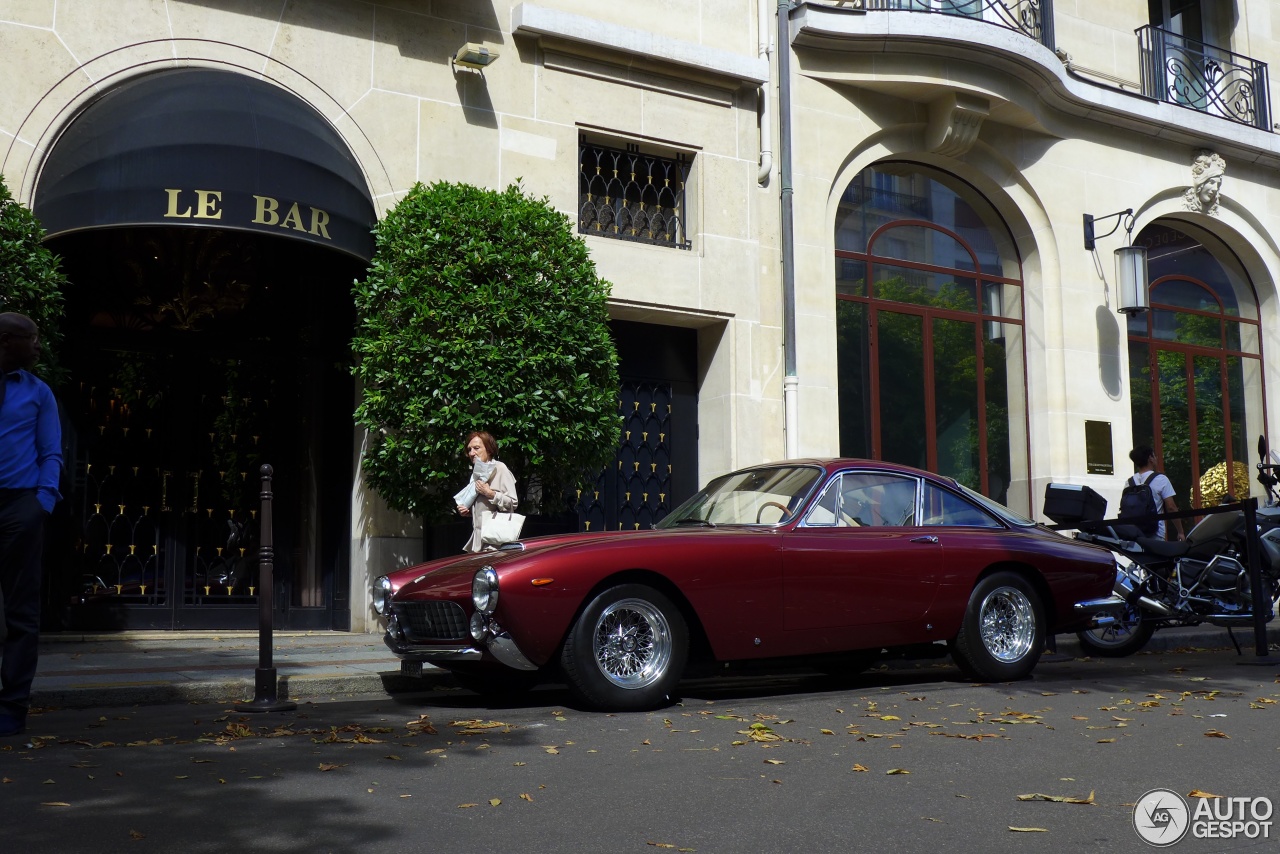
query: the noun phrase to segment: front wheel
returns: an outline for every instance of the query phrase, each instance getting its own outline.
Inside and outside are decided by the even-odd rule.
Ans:
[[[1124,614],[1119,617],[1111,624],[1077,632],[1077,638],[1085,654],[1102,657],[1117,658],[1124,657],[1137,653],[1148,643],[1156,628],[1154,620],[1145,614],[1135,605],[1129,604]]]
[[[966,675],[981,681],[1013,681],[1029,675],[1039,658],[1045,642],[1046,622],[1040,598],[1028,580],[1012,572],[999,572],[982,579],[971,594],[960,631],[951,643],[952,656]]]
[[[572,627],[562,650],[561,663],[571,691],[588,706],[607,711],[637,711],[650,709],[669,702],[684,669],[688,651],[688,629],[680,611],[665,595],[649,587],[636,584],[623,584],[603,591],[588,604]]]

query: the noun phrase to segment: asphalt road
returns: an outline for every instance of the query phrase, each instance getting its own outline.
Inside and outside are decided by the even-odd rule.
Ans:
[[[221,705],[153,706],[103,710],[50,710],[32,719],[27,738],[0,740],[0,850],[18,852],[356,852],[591,852],[1102,851],[1150,851],[1132,828],[1133,804],[1151,788],[1280,799],[1280,666],[1239,666],[1232,651],[1144,654],[1118,661],[1080,659],[1042,662],[1032,679],[1012,684],[974,685],[946,663],[875,672],[844,680],[800,674],[709,680],[686,684],[680,704],[651,713],[605,715],[575,710],[561,688],[541,688],[516,704],[494,705],[444,682],[428,694],[305,704],[296,712],[249,715]],[[1276,850],[1278,833],[1265,840],[1182,840],[1173,851]],[[1018,800],[1024,794],[1092,801]]]

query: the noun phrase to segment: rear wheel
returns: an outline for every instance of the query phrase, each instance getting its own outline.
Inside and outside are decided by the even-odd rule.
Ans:
[[[965,674],[982,681],[1013,681],[1029,675],[1039,658],[1045,642],[1046,624],[1040,599],[1029,581],[1011,572],[999,572],[986,577],[977,584],[971,594],[961,629],[951,644],[952,655]]]
[[[1137,606],[1129,604],[1124,614],[1111,624],[1078,632],[1077,637],[1082,649],[1086,654],[1102,657],[1125,657],[1140,651],[1151,638],[1156,628],[1154,620],[1144,614]]]
[[[603,591],[588,604],[572,627],[561,653],[561,663],[571,691],[585,704],[601,710],[620,711],[646,710],[670,702],[675,687],[683,673],[688,652],[688,629],[678,608],[663,594],[649,587],[636,584],[624,584]]]

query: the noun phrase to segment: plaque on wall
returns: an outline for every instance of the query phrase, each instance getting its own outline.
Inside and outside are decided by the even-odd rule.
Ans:
[[[1110,475],[1114,474],[1114,465],[1111,422],[1092,421],[1086,420],[1085,425],[1086,459],[1087,473],[1092,474],[1103,474]]]

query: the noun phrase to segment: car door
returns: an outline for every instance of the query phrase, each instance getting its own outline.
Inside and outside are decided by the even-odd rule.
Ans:
[[[897,631],[886,635],[880,629],[920,621],[933,600],[944,561],[944,551],[936,531],[927,530],[918,525],[920,479],[905,474],[872,470],[851,470],[834,475],[803,521],[783,537],[784,625],[789,632],[818,632],[819,644],[834,647],[899,643]]]

